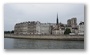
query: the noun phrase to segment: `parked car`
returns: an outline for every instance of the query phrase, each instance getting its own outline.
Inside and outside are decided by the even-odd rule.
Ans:
[[[69,35],[77,35],[74,33],[69,33]]]
[[[84,33],[78,33],[78,35],[84,35]]]

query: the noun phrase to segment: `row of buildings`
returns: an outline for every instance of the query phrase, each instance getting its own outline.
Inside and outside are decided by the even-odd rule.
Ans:
[[[38,21],[33,21],[29,22],[31,21],[25,22],[17,23],[14,28],[14,34],[47,34],[45,35],[50,34],[59,35],[64,34],[66,28],[69,28],[70,29],[72,33],[76,33],[76,34],[80,33],[84,33],[84,22],[80,22],[78,26],[77,23],[77,19],[76,18],[72,18],[68,20],[67,19],[67,24],[65,24],[59,23],[58,16],[57,14],[57,16],[56,23],[41,23]]]

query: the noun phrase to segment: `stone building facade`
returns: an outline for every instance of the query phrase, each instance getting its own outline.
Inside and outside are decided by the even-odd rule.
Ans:
[[[72,19],[68,19],[67,22],[67,26],[72,27],[76,27],[77,25],[77,18],[70,18]]]
[[[73,17],[75,18],[68,19],[67,22],[67,27],[65,27],[70,29],[72,33],[78,34],[78,27],[77,22],[77,18]]]
[[[58,13],[57,16],[56,23],[41,23],[38,21],[34,22],[36,21],[33,21],[29,22],[31,21],[25,22],[17,23],[14,28],[14,34],[57,34],[55,35],[60,34],[64,34],[65,29],[63,28],[65,28],[63,24],[61,23],[59,23],[58,17]]]
[[[35,22],[35,21],[30,22],[31,21],[27,22],[17,23],[14,28],[14,34],[50,34],[50,24],[48,23],[40,23],[39,21]]]
[[[36,22],[32,21],[33,22],[27,22],[17,23],[14,28],[14,34],[35,34],[36,32]]]
[[[50,34],[50,24],[48,23],[43,23],[37,22],[36,27],[36,33],[39,34]]]
[[[79,32],[84,32],[84,29],[83,28],[84,24],[82,23],[79,24],[79,30],[78,32],[77,19],[76,18],[72,18],[67,20],[67,24],[65,24],[59,23],[58,14],[57,15],[56,23],[41,23],[38,21],[33,21],[29,22],[31,21],[25,22],[17,23],[14,28],[14,34],[48,34],[46,35],[50,34],[59,35],[64,34],[64,33],[67,27],[68,28],[70,29],[72,33],[76,33],[77,34]]]
[[[79,25],[79,33],[84,33],[84,22],[80,22]]]

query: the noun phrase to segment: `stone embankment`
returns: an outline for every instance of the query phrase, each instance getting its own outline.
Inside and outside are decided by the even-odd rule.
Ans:
[[[27,39],[45,39],[43,40],[47,39],[58,40],[74,40],[83,41],[84,40],[84,36],[80,36],[76,35],[72,36],[68,35],[20,35],[8,34],[4,34],[4,38],[14,38]]]

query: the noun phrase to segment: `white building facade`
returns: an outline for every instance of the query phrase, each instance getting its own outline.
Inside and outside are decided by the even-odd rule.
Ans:
[[[79,33],[83,33],[84,35],[84,22],[80,22],[79,25]]]
[[[39,34],[50,34],[50,24],[48,23],[43,23],[37,22],[36,29],[36,33]]]

